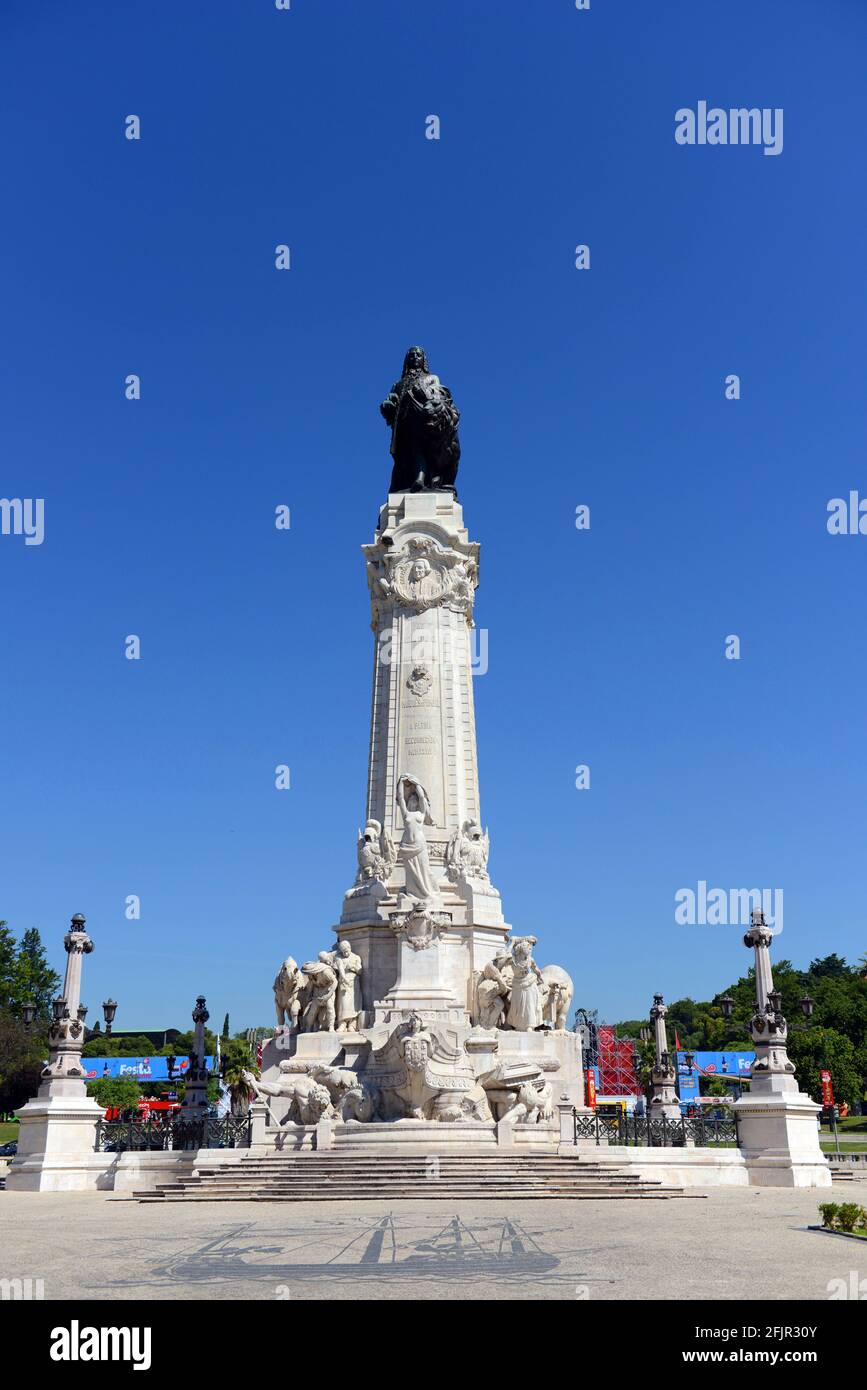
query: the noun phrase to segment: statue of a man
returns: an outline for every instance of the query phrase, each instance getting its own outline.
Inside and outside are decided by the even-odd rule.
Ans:
[[[338,983],[337,973],[331,966],[331,952],[320,952],[318,960],[304,965],[302,969],[309,982],[309,998],[303,1012],[304,1031],[333,1031],[335,1024],[335,999]]]
[[[362,968],[361,958],[353,952],[349,940],[339,940],[336,951],[332,955],[332,965],[337,977],[336,1021],[338,1028],[354,1031],[358,1030],[358,1020],[362,1005],[360,983]]]
[[[381,413],[392,430],[391,452],[394,462],[389,492],[438,490],[454,492],[460,452],[457,428],[460,415],[452,399],[451,393],[429,369],[427,358],[423,348],[414,345],[406,352],[402,376],[380,406]]]

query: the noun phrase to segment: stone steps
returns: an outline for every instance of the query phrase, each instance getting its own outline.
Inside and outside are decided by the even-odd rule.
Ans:
[[[383,1158],[311,1153],[250,1157],[233,1164],[204,1166],[195,1173],[160,1185],[156,1190],[131,1194],[138,1201],[290,1201],[443,1199],[486,1200],[540,1199],[599,1200],[665,1199],[699,1195],[639,1177],[612,1164],[571,1157],[508,1155],[481,1158],[476,1154],[450,1154],[427,1157],[389,1155]]]

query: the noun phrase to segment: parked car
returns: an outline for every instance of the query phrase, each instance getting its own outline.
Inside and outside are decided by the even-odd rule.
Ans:
[[[0,1157],[12,1157],[16,1155],[18,1150],[18,1146],[17,1141],[11,1141],[0,1146]]]

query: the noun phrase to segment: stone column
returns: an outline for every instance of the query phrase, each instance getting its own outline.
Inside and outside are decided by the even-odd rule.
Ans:
[[[467,1022],[472,1006],[470,980],[502,950],[508,930],[498,893],[487,874],[487,834],[481,828],[473,693],[472,652],[473,606],[478,579],[479,545],[469,540],[460,505],[450,491],[390,494],[381,511],[373,543],[364,546],[374,635],[373,682],[366,817],[356,882],[346,894],[338,932],[361,958],[363,1003],[367,1021],[388,1021],[412,1006],[451,1022]],[[428,894],[419,897],[418,876],[409,884],[401,844],[405,829],[397,792],[402,778],[424,789],[427,814],[421,832],[426,842]]]
[[[55,1014],[49,1034],[49,1062],[44,1069],[37,1096],[16,1112],[20,1123],[18,1149],[7,1178],[7,1189],[23,1191],[87,1190],[95,1188],[106,1165],[105,1155],[95,1153],[96,1129],[104,1111],[95,1100],[87,1095],[81,1058],[87,1007],[81,1004],[82,958],[93,950],[93,942],[85,929],[85,917],[76,913],[63,940],[67,956],[63,992],[54,1005]]]
[[[649,1015],[654,1027],[656,1060],[651,1072],[652,1094],[649,1106],[649,1114],[652,1119],[679,1119],[681,1114],[676,1088],[676,1070],[668,1049],[665,1020],[668,1011],[661,994],[656,994]]]
[[[207,1088],[208,1074],[205,1061],[205,1024],[209,1018],[205,997],[198,995],[192,1017],[195,1024],[194,1051],[189,1070],[185,1078],[185,1093],[180,1113],[184,1119],[204,1119],[207,1114]]]
[[[773,934],[759,908],[751,913],[751,927],[744,937],[744,944],[755,952],[756,1010],[749,1026],[756,1054],[748,1092],[735,1103],[740,1147],[746,1159],[751,1183],[760,1186],[830,1186],[831,1178],[828,1163],[819,1146],[817,1116],[821,1107],[798,1089],[794,1067],[787,1055],[787,1022],[781,1011],[781,996],[773,987],[769,949]]]

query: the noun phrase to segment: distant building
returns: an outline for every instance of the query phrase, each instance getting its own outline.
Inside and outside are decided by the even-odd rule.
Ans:
[[[114,1041],[118,1041],[127,1038],[148,1038],[155,1052],[166,1046],[171,1046],[181,1034],[181,1030],[170,1028],[165,1030],[156,1030],[140,1029],[120,1030],[112,1029],[111,1034],[106,1034],[104,1030],[101,1035],[104,1038],[108,1037]]]

